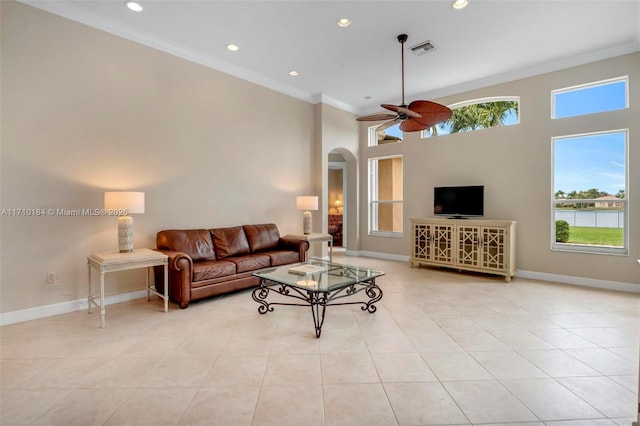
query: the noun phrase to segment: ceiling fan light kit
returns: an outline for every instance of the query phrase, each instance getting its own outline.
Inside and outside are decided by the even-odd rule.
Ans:
[[[414,101],[407,105],[405,103],[404,74],[404,44],[409,37],[405,34],[401,34],[396,37],[401,45],[402,73],[402,101],[401,105],[383,104],[380,106],[395,113],[396,114],[382,113],[378,113],[357,118],[358,121],[376,121],[389,120],[376,128],[376,132],[381,132],[400,123],[400,130],[404,132],[412,132],[425,130],[447,120],[451,117],[452,112],[448,107],[431,101],[421,100]]]

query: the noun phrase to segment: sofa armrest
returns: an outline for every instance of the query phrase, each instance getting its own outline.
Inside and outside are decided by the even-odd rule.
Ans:
[[[307,253],[309,249],[310,245],[308,241],[303,240],[280,238],[278,243],[278,247],[280,248],[298,252],[299,256],[299,261],[306,261]]]
[[[188,307],[191,298],[190,295],[193,273],[193,262],[190,256],[182,252],[167,250],[163,250],[157,249],[156,251],[160,252],[168,256],[169,288],[169,292],[170,298],[178,303],[182,309]],[[155,283],[157,291],[164,292],[164,287],[162,267],[155,267]]]

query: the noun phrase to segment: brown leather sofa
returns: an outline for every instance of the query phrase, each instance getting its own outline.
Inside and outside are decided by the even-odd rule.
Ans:
[[[309,248],[309,241],[284,239],[280,237],[279,230],[275,224],[260,224],[210,229],[164,230],[157,233],[157,250],[169,255],[169,296],[182,308],[187,308],[190,302],[197,300],[259,285],[259,279],[251,274],[255,271],[264,268],[294,263],[303,261]],[[156,267],[155,284],[158,291],[164,292],[162,267]]]

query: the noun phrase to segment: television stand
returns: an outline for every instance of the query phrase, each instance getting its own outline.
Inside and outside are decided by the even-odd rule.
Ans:
[[[494,274],[504,276],[505,282],[510,282],[516,273],[515,256],[515,250],[516,222],[507,220],[491,220],[469,219],[462,221],[457,219],[433,218],[410,218],[412,232],[410,266],[421,265],[434,266]]]

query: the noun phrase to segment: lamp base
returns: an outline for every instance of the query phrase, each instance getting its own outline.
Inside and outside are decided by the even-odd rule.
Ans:
[[[133,225],[133,217],[126,215],[128,216],[120,216],[118,220],[118,245],[120,253],[129,253],[133,252],[133,242],[134,238]]]
[[[312,225],[311,226],[312,220],[312,216],[311,212],[307,210],[308,211],[304,211],[303,216],[303,233],[305,234],[309,234],[311,233]]]

